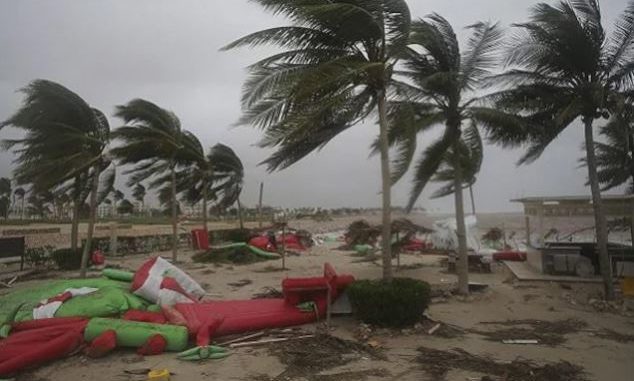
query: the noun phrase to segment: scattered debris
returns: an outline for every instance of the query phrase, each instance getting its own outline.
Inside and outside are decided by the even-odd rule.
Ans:
[[[264,336],[265,332],[263,331],[262,331],[250,334],[241,336],[240,337],[224,341],[218,343],[215,345],[222,346],[232,344],[240,342],[251,339],[257,338],[263,336]]]
[[[250,341],[234,343],[229,345],[230,348],[237,348],[251,346],[255,346],[273,343],[284,342],[291,340],[299,340],[313,338],[316,336],[311,334],[309,335],[302,335],[294,337],[285,337],[277,338],[265,339],[254,341]]]
[[[609,329],[605,329],[595,334],[598,337],[608,340],[617,341],[615,342],[623,343],[634,342],[634,335],[623,334]]]
[[[253,295],[252,299],[271,299],[282,298],[283,296],[282,292],[272,287],[264,287],[260,293],[257,293]]]
[[[242,265],[260,262],[273,259],[254,254],[247,246],[235,246],[237,247],[217,248],[211,249],[205,252],[194,254],[192,257],[192,261],[200,263],[211,263],[218,264],[227,263],[237,265]]]
[[[529,344],[539,344],[539,342],[538,340],[530,339],[511,339],[509,340],[503,340],[502,342],[505,344],[520,344],[524,345]]]
[[[316,378],[316,374],[322,371],[346,364],[356,359],[364,357],[379,359],[385,359],[380,353],[365,345],[357,342],[342,339],[329,335],[322,334],[305,340],[290,340],[269,346],[269,351],[288,367],[283,373],[274,378],[274,380],[285,380],[301,378],[306,378],[310,380],[324,380],[324,378]]]
[[[445,351],[423,347],[417,349],[420,354],[417,359],[423,369],[437,380],[444,380],[448,372],[453,369],[458,369],[476,372],[487,375],[500,377],[506,381],[581,381],[586,380],[583,368],[565,361],[560,361],[556,363],[548,363],[544,365],[539,365],[529,360],[517,359],[511,362],[498,362],[486,356],[475,355],[458,348],[449,351]]]
[[[432,335],[442,326],[440,325],[442,324],[438,323],[430,329],[427,331],[428,335]]]
[[[228,285],[234,287],[239,288],[253,283],[253,281],[249,279],[243,279],[236,282],[232,282],[228,283]]]
[[[527,319],[528,320],[511,320],[496,322],[482,322],[479,324],[505,326],[511,326],[512,328],[490,331],[472,330],[471,332],[485,336],[487,340],[496,341],[513,341],[518,339],[518,336],[522,340],[533,340],[543,345],[554,346],[560,345],[566,341],[565,335],[581,331],[587,327],[587,323],[583,321],[575,319],[571,319],[555,321],[547,321]]]

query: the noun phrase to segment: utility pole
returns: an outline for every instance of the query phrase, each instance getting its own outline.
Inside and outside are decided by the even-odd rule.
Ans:
[[[263,192],[264,184],[262,181],[260,184],[259,200],[258,209],[258,221],[259,219],[258,226],[260,228],[262,228],[262,208]]]

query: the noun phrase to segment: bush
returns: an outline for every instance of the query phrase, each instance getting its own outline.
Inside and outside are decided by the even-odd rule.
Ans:
[[[52,252],[51,256],[53,260],[59,269],[64,270],[75,270],[80,269],[81,265],[82,249],[78,249],[74,250],[70,249],[60,249]]]
[[[52,246],[48,245],[47,246],[41,247],[31,248],[27,248],[25,252],[25,259],[26,263],[30,265],[30,266],[39,267],[47,264],[51,258],[51,254],[54,249]]]
[[[238,228],[236,229],[232,229],[223,231],[218,235],[214,237],[211,233],[210,236],[215,238],[219,241],[225,241],[237,243],[241,243],[242,242],[247,243],[253,235],[254,235],[250,229],[242,229]]]
[[[384,327],[402,327],[415,324],[421,320],[422,316],[430,301],[430,287],[428,283],[410,278],[396,278],[389,282],[378,280],[362,280],[353,282],[349,287],[348,291],[353,310],[358,318],[366,323]]]

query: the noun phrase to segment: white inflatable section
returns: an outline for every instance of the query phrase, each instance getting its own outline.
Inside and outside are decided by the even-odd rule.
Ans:
[[[148,276],[141,287],[134,291],[135,294],[145,299],[158,304],[161,299],[161,284],[165,277],[171,277],[188,293],[193,296],[199,298],[205,295],[205,291],[199,284],[183,271],[166,260],[158,256],[149,271]],[[173,296],[167,296],[164,291],[162,300],[170,304],[174,300]]]

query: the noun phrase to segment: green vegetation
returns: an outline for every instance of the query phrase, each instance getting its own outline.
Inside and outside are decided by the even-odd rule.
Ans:
[[[51,258],[56,265],[60,270],[75,270],[80,269],[82,262],[82,254],[83,250],[79,249],[60,249],[54,250],[51,254]]]
[[[356,281],[349,286],[348,291],[355,315],[363,322],[383,327],[403,327],[415,324],[422,319],[422,315],[430,301],[430,285],[423,281],[407,278],[395,278],[390,282],[383,280],[362,280]]]

